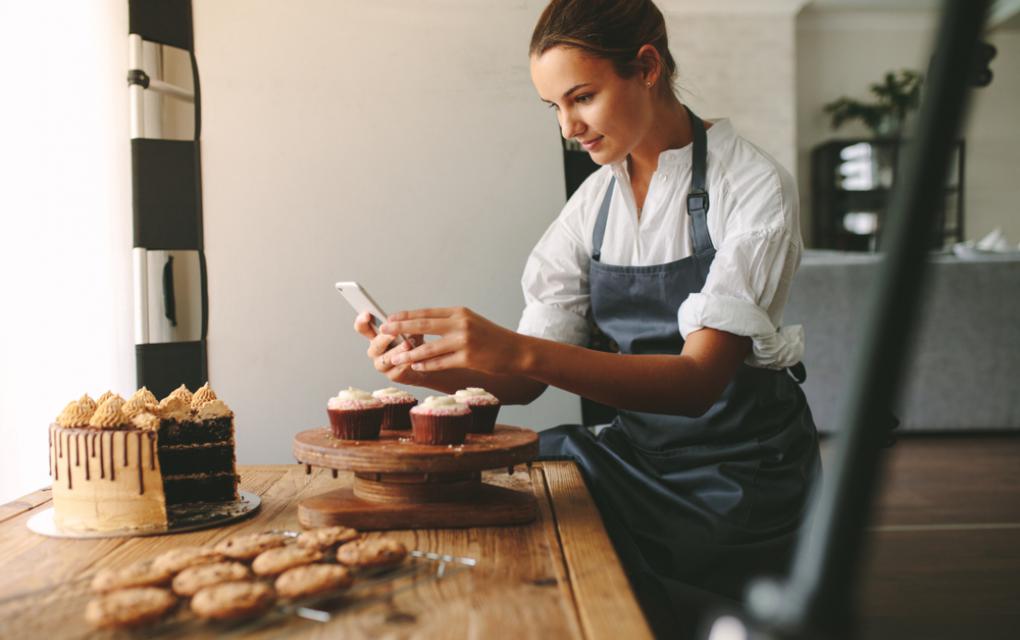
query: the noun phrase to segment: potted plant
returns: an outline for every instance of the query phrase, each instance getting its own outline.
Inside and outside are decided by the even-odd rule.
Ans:
[[[897,73],[890,71],[885,74],[883,81],[869,85],[870,92],[877,98],[874,102],[863,102],[844,96],[823,106],[825,113],[830,114],[832,128],[837,129],[847,121],[860,120],[871,130],[875,137],[899,137],[902,133],[909,113],[918,107],[923,76],[916,71],[904,69]]]

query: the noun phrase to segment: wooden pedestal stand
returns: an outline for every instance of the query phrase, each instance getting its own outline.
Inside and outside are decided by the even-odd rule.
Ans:
[[[382,431],[379,440],[341,440],[334,438],[328,428],[307,430],[295,435],[292,452],[299,462],[309,465],[354,472],[354,485],[305,499],[298,504],[298,517],[301,524],[310,528],[341,524],[360,529],[445,528],[528,523],[537,516],[536,500],[532,494],[487,484],[481,481],[481,470],[506,469],[535,458],[539,450],[537,433],[525,428],[497,425],[494,434],[470,434],[463,445],[420,445],[411,441],[411,431]]]

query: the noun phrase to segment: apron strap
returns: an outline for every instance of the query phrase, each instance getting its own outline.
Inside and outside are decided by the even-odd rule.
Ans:
[[[693,150],[692,159],[693,163],[691,184],[687,198],[687,207],[688,213],[691,217],[693,246],[696,254],[702,254],[714,249],[708,232],[707,215],[709,208],[709,196],[706,186],[707,142],[703,121],[684,105],[690,119],[693,138]]]
[[[687,209],[691,219],[694,250],[696,254],[703,254],[714,250],[708,230],[707,217],[709,206],[709,196],[706,188],[707,138],[703,121],[685,106],[690,118],[693,137],[693,149],[692,158],[693,162],[691,183],[687,199]],[[600,209],[593,229],[592,242],[592,259],[599,261],[611,202],[616,180],[614,175],[611,180],[601,203]]]
[[[592,250],[592,259],[596,261],[600,261],[601,251],[601,247],[603,242],[608,216],[609,209],[616,180],[614,175],[610,181],[605,195],[602,201],[593,231]]]

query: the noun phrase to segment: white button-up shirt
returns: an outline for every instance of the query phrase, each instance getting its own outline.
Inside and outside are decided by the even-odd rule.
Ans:
[[[774,159],[735,133],[728,119],[718,120],[707,132],[707,188],[710,200],[707,225],[716,253],[702,291],[690,294],[677,310],[679,333],[685,338],[692,332],[706,327],[752,338],[753,350],[745,362],[752,366],[778,369],[800,362],[805,347],[802,326],[781,327],[782,314],[803,249],[800,232],[798,194],[792,177]],[[521,281],[526,304],[517,331],[523,334],[579,345],[588,344],[590,299],[588,273],[594,224],[611,178],[616,177],[600,259],[607,265],[646,266],[667,263],[693,255],[692,236],[686,204],[692,173],[692,145],[662,152],[639,218],[625,162],[599,168],[579,187],[530,254]]]

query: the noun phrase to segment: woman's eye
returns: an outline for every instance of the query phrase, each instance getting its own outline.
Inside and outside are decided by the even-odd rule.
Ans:
[[[554,103],[548,103],[548,108],[558,111],[559,109],[558,105]]]
[[[593,96],[592,94],[583,94],[575,97],[575,102],[584,104],[588,103],[592,100]]]

